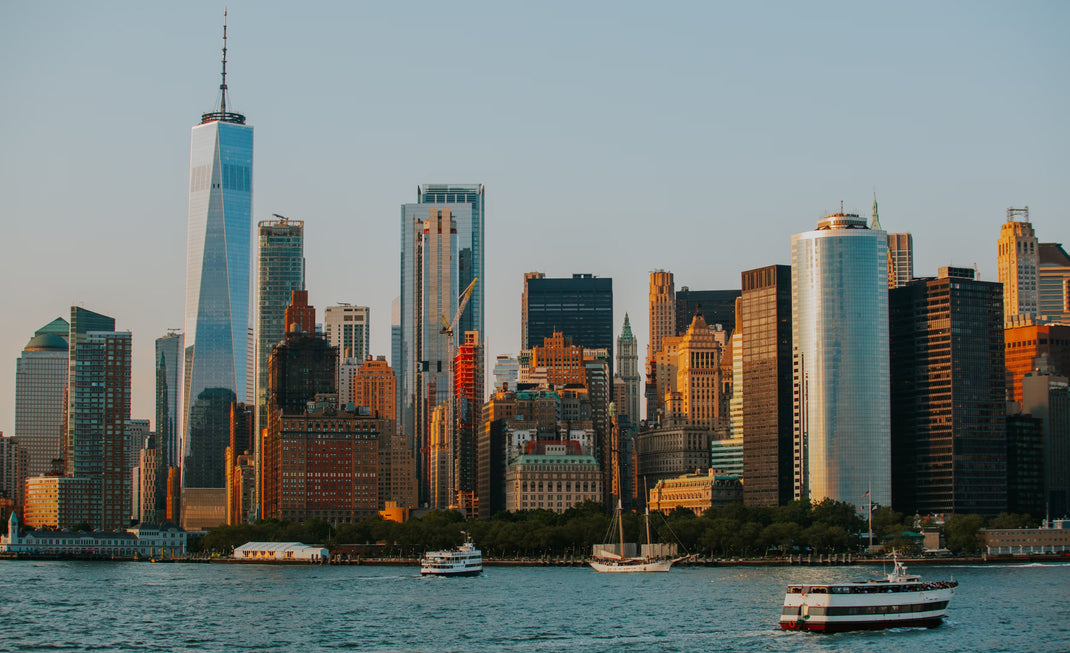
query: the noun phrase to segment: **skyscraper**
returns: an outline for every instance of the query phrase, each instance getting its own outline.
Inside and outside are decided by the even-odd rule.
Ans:
[[[114,331],[114,319],[77,307],[72,307],[71,314],[66,475],[86,479],[89,485],[89,520],[94,529],[117,530],[127,525],[131,511],[131,471],[127,454],[127,426],[130,419],[131,385],[131,333]]]
[[[793,435],[791,267],[783,265],[771,265],[742,272],[742,334],[742,342],[741,363],[744,389],[742,403],[744,430],[743,449],[744,502],[750,506],[782,506],[794,499],[793,470],[794,458]]]
[[[624,396],[613,396],[618,416],[626,415],[630,426],[636,429],[640,420],[640,385],[641,377],[638,367],[638,360],[637,341],[631,330],[629,317],[626,313],[621,332],[617,339],[616,365],[617,369],[616,374],[623,382]]]
[[[819,220],[816,230],[792,235],[792,341],[795,352],[794,375],[798,380],[796,440],[801,444],[800,493],[815,502],[827,498],[859,505],[869,490],[874,501],[886,506],[891,503],[887,278],[887,234],[867,227],[865,218],[840,212]]]
[[[181,428],[180,424],[179,397],[183,343],[183,334],[176,330],[155,340],[156,392],[156,432],[155,443],[162,451],[162,465],[159,484],[165,493],[166,468],[179,466],[181,462],[179,453]]]
[[[888,245],[888,285],[889,289],[900,287],[905,285],[913,279],[913,252],[912,233],[887,233]],[[877,198],[874,192],[872,219],[870,228],[874,230],[882,230],[879,219]]]
[[[230,403],[246,395],[247,383],[246,355],[248,348],[252,195],[253,131],[242,114],[228,111],[226,73],[226,28],[224,24],[223,66],[219,110],[202,114],[200,123],[191,129],[184,343],[182,486],[214,491],[183,493],[182,503],[195,498],[216,518],[214,524],[225,521],[225,482],[223,462],[228,439]],[[200,525],[212,525],[212,520],[201,520]]]
[[[524,336],[525,349],[531,348],[542,343],[544,339],[560,333],[569,338],[578,346],[591,349],[605,349],[612,358],[613,346],[613,306],[612,279],[596,277],[590,274],[573,274],[571,278],[548,278],[538,273],[527,273],[524,278],[524,285],[522,313],[526,318],[526,330]]]
[[[889,292],[893,507],[905,513],[961,513],[993,516],[1007,510],[1006,425],[1005,413],[1006,399],[1003,334],[1002,288],[999,283],[976,281],[972,268],[941,268],[938,278],[920,279]]]
[[[325,308],[323,326],[324,333],[331,345],[339,350],[340,361],[345,358],[354,358],[359,366],[370,353],[369,345],[370,331],[370,309],[365,306],[358,306],[347,304],[334,305]],[[339,393],[343,392],[340,386]]]
[[[258,228],[255,340],[256,344],[255,372],[256,378],[256,395],[255,433],[266,427],[266,408],[268,388],[268,362],[272,349],[285,339],[285,312],[290,303],[292,291],[305,290],[305,262],[303,244],[303,221],[289,219],[276,215],[277,219],[259,221]]]
[[[1039,288],[1039,299],[1038,310],[1040,314],[1048,319],[1070,324],[1070,256],[1060,243],[1040,243],[1038,260]]]
[[[735,325],[735,301],[741,296],[741,291],[733,289],[725,290],[692,290],[686,286],[675,292],[675,332],[670,335],[682,336],[686,333],[696,315],[701,314],[707,325],[721,324],[726,332],[731,333]]]
[[[27,468],[20,471],[26,476],[37,476],[50,471],[52,461],[63,458],[62,447],[66,426],[63,422],[69,367],[67,342],[69,326],[66,320],[59,318],[37,330],[26,345],[16,365],[15,435],[20,446],[26,453]]]
[[[662,351],[663,339],[667,337],[674,337],[676,333],[674,280],[671,272],[657,270],[650,273],[648,305],[649,317],[649,339],[646,360],[646,420],[653,421],[659,411],[664,393],[664,386],[660,386],[656,374],[656,357]]]
[[[1004,320],[1007,325],[1026,323],[1037,316],[1039,299],[1038,284],[1039,247],[1037,239],[1029,219],[1028,207],[1020,209],[1011,208],[1007,209],[1007,220],[1002,226],[998,242],[998,281],[1003,284],[1004,298]]]
[[[470,187],[471,192],[422,192],[420,204],[402,205],[401,302],[401,363],[398,367],[401,399],[399,418],[402,433],[409,437],[417,459],[421,503],[428,501],[429,468],[425,454],[428,450],[431,417],[435,407],[448,402],[452,394],[448,377],[453,361],[448,338],[442,329],[442,319],[449,321],[456,314],[462,279],[474,279],[471,269],[482,269],[482,187]],[[458,321],[454,333],[476,330],[482,332],[482,310],[472,313],[471,304],[477,300],[482,307],[482,283],[476,283],[468,305]],[[465,329],[464,324],[478,320],[480,327]],[[472,203],[464,203],[467,196]]]
[[[453,490],[456,496],[463,498],[458,504],[467,507],[472,506],[477,488],[477,452],[476,448],[477,432],[482,415],[482,408],[484,397],[484,348],[478,331],[465,332],[463,342],[458,345],[454,360],[454,382],[455,422]]]

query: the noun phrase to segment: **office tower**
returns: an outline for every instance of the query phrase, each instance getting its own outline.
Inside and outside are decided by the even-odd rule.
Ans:
[[[401,324],[401,304],[400,297],[393,299],[391,306],[391,320],[390,365],[394,371],[397,380],[395,404],[396,409],[400,410],[403,405],[402,400],[402,386],[400,379],[403,369],[402,360],[403,342]],[[400,428],[400,420],[396,420],[396,433],[401,434]]]
[[[162,451],[162,465],[166,468],[180,465],[180,435],[181,431],[179,403],[181,370],[183,346],[183,336],[180,331],[172,330],[166,335],[155,340],[156,414],[155,418],[156,432],[155,443]],[[161,488],[165,485],[165,474],[161,474],[160,484]]]
[[[662,351],[664,338],[676,335],[674,279],[672,273],[661,270],[650,272],[648,304],[649,322],[649,339],[646,360],[646,384],[644,392],[646,400],[646,419],[651,422],[655,421],[660,408],[665,389],[658,385],[659,381],[656,375],[655,357]]]
[[[1070,513],[1070,388],[1067,376],[1054,374],[1042,358],[1035,371],[1023,378],[1023,412],[1041,420],[1042,428],[1044,467],[1044,497],[1047,515],[1051,517],[1061,517]]]
[[[1010,326],[1004,329],[1005,360],[1007,376],[1007,398],[1021,404],[1023,400],[1022,391],[1022,378],[1034,370],[1036,360],[1041,357],[1046,357],[1048,367],[1053,373],[1064,376],[1070,376],[1070,324],[1060,324],[1044,325],[1031,324],[1026,326]]]
[[[454,455],[454,489],[460,506],[470,508],[474,505],[477,477],[476,445],[477,431],[481,419],[484,394],[484,348],[477,330],[464,333],[464,342],[458,345],[454,361],[455,442]]]
[[[253,128],[246,124],[246,116],[227,110],[228,92],[226,80],[226,28],[224,24],[222,79],[219,110],[202,114],[200,123],[192,128],[190,155],[182,408],[182,501],[197,513],[196,525],[209,526],[225,521],[225,492],[224,453],[228,438],[230,403],[248,395],[248,372],[252,207]],[[183,525],[195,525],[182,516]]]
[[[58,318],[37,331],[27,344],[16,364],[15,405],[15,436],[26,453],[27,467],[21,472],[26,476],[35,476],[48,473],[54,460],[63,459],[62,446],[66,429],[64,418],[69,367],[68,352],[68,340],[69,326],[66,320]]]
[[[508,354],[500,354],[496,356],[493,372],[495,379],[495,391],[506,388],[510,389],[514,389],[519,377],[520,364],[517,358]]]
[[[263,517],[289,521],[322,520],[334,524],[358,521],[375,515],[379,505],[378,455],[380,438],[385,436],[383,421],[336,409],[334,394],[325,394],[312,400],[306,410],[296,414],[284,414],[270,406],[271,424],[264,448],[263,489]],[[336,352],[331,348],[325,352],[336,362]]]
[[[631,330],[629,317],[626,313],[621,332],[617,339],[616,368],[616,376],[623,381],[624,395],[613,397],[616,406],[617,416],[627,416],[629,427],[636,430],[641,419],[640,408],[640,387],[641,377],[638,365],[638,352],[637,341]]]
[[[17,438],[3,435],[0,431],[0,499],[12,500],[13,504],[21,507],[22,503],[19,499],[24,473],[19,469],[20,447]]]
[[[531,348],[532,344],[528,337],[529,325],[528,305],[529,307],[528,288],[529,280],[545,278],[545,273],[541,272],[533,271],[524,273],[523,280],[524,278],[521,301],[521,329],[520,344],[521,350],[527,350]]]
[[[285,339],[274,347],[269,358],[269,387],[268,394],[269,420],[272,411],[281,414],[299,415],[304,413],[308,402],[313,400],[317,394],[336,394],[337,352],[322,336],[292,327],[286,334]],[[305,305],[298,308],[308,308],[304,298],[304,291],[293,291],[294,301]],[[294,314],[288,309],[288,317]],[[267,429],[273,428],[269,421]],[[314,314],[311,321],[314,325]]]
[[[480,432],[477,438],[477,513],[479,517],[485,519],[505,509],[506,439],[506,423],[516,414],[517,400],[517,391],[510,386],[509,390],[497,388],[482,408]]]
[[[1038,312],[1048,320],[1070,324],[1070,257],[1060,243],[1040,243],[1038,256],[1039,294]]]
[[[888,245],[888,288],[891,289],[903,286],[913,280],[913,256],[912,233],[887,233]],[[878,205],[875,192],[874,194],[872,218],[870,228],[878,231],[882,230],[879,220]]]
[[[353,390],[354,402],[357,407],[365,407],[369,409],[371,416],[384,420],[393,421],[397,419],[396,394],[396,375],[383,356],[375,358],[368,357],[363,361],[354,378],[354,386]]]
[[[150,426],[150,420],[144,419],[131,419],[126,422],[125,435],[126,441],[125,445],[126,457],[124,465],[128,470],[138,466],[140,451],[144,446],[151,431]]]
[[[744,502],[749,506],[784,506],[794,498],[793,469],[794,461],[793,428],[792,347],[792,295],[791,266],[771,265],[742,272],[741,321],[742,333],[743,419],[745,430],[743,449]]]
[[[677,392],[679,396],[679,403],[674,402],[674,416],[691,424],[703,426],[718,434],[718,439],[727,436],[728,417],[722,394],[721,359],[723,347],[715,338],[714,334],[701,315],[695,315],[691,325],[677,347]]]
[[[532,347],[558,332],[571,339],[577,346],[593,349],[605,349],[612,357],[613,347],[613,306],[612,279],[596,277],[590,274],[573,274],[571,278],[547,278],[540,274],[536,276],[531,273],[525,275],[522,312],[526,317],[524,338],[525,349]]]
[[[231,405],[229,435],[229,443],[226,451],[227,525],[245,523],[255,511],[255,479],[250,468],[253,461],[252,454],[256,439],[254,407],[241,402],[236,402]]]
[[[418,190],[418,204],[448,209],[456,224],[456,287],[459,291],[465,289],[474,279],[484,279],[485,199],[485,190],[482,184],[424,184]],[[476,286],[456,329],[457,334],[472,331],[484,332],[484,300],[483,283],[479,282]]]
[[[258,236],[256,274],[255,361],[255,417],[256,431],[266,427],[266,415],[268,368],[268,359],[274,346],[283,341],[286,333],[285,312],[291,301],[291,292],[305,290],[304,221],[292,220],[276,215],[276,219],[259,221],[257,231]]]
[[[1007,467],[1007,509],[1010,513],[1025,514],[1037,517],[1046,514],[1046,508],[1044,484],[1046,467],[1044,453],[1043,423],[1041,419],[1028,414],[1008,414],[1006,423],[1007,443],[1006,463]]]
[[[1007,213],[1007,220],[1002,226],[998,242],[998,281],[1003,284],[1005,324],[1009,326],[1028,323],[1036,318],[1038,310],[1038,242],[1029,218],[1028,206],[1022,209],[1008,208]]]
[[[803,459],[800,470],[800,492],[816,503],[826,498],[858,505],[869,490],[874,501],[882,505],[891,504],[887,284],[887,234],[867,228],[864,218],[841,212],[820,219],[815,230],[792,236],[792,339],[799,396],[796,402],[799,414],[796,438],[802,445]]]
[[[1005,376],[1003,359],[1002,288],[999,283],[976,281],[972,268],[941,267],[937,278],[919,279],[889,292],[893,507],[906,514],[959,513],[995,516],[1007,509],[1006,428]]]
[[[586,378],[586,374],[584,366],[584,348],[578,344],[574,344],[572,339],[559,332],[554,333],[542,339],[542,345],[533,346],[531,350],[530,367],[543,370],[546,383],[553,387],[569,385],[584,385]]]
[[[726,355],[731,355],[732,367],[730,405],[730,438],[743,438],[745,430],[744,409],[743,403],[744,399],[743,358],[744,336],[742,328],[742,297],[736,300],[735,316],[736,322],[728,341]]]
[[[338,370],[338,407],[343,410],[349,410],[349,405],[354,403],[354,386],[357,374],[363,361],[351,356],[342,356],[339,363]]]
[[[161,465],[163,458],[163,450],[155,433],[149,433],[141,448],[137,449],[139,458],[136,469],[134,490],[137,498],[133,501],[134,509],[132,517],[138,520],[142,524],[161,524],[164,520],[164,501],[165,495],[159,492],[159,488],[165,487],[161,477],[165,474],[166,468]]]
[[[472,208],[468,204],[440,206],[417,204],[402,206],[402,367],[399,381],[402,386],[402,403],[399,407],[403,433],[412,437],[411,444],[416,455],[419,471],[421,503],[428,500],[429,468],[424,454],[429,450],[430,419],[434,408],[450,400],[449,373],[452,360],[447,334],[442,333],[442,320],[450,321],[457,311],[459,293],[463,288],[458,286],[458,225],[463,221],[453,216],[454,209],[462,211],[462,218],[471,223]],[[461,326],[469,313],[467,308],[454,333],[463,333]],[[472,296],[482,293],[478,282]]]
[[[347,303],[325,308],[323,329],[329,343],[340,350],[340,358],[351,357],[357,360],[359,365],[369,355],[370,319],[370,309],[365,306],[356,306]]]
[[[675,292],[675,323],[673,335],[680,336],[685,334],[696,315],[702,315],[708,325],[721,324],[727,333],[731,333],[735,324],[735,302],[741,295],[741,290],[708,290],[704,291],[692,290],[685,286]]]
[[[114,331],[114,319],[77,307],[71,307],[69,357],[68,423],[66,449],[66,475],[88,480],[89,486],[89,522],[94,528],[102,530],[117,530],[127,525],[131,510],[131,476],[127,453],[127,424],[130,419],[131,382],[131,333]]]

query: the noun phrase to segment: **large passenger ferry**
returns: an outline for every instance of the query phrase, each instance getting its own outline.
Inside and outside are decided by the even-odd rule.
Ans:
[[[895,558],[893,571],[883,579],[833,584],[792,585],[787,588],[780,623],[781,629],[808,630],[825,632],[919,626],[936,627],[941,623],[957,582],[953,580],[946,581],[924,582],[916,575],[908,574],[905,566]]]
[[[465,542],[459,546],[452,549],[425,552],[421,562],[421,574],[428,576],[476,576],[483,572],[481,551],[477,549],[467,533],[462,532],[466,537]]]

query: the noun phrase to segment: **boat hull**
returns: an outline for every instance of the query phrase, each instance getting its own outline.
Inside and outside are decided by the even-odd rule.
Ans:
[[[933,617],[913,618],[898,620],[860,621],[825,622],[797,621],[780,621],[780,628],[786,630],[795,630],[831,633],[864,630],[877,630],[893,628],[914,627],[934,628],[940,626],[943,620],[943,616],[935,616]]]
[[[663,560],[630,564],[626,563],[607,562],[603,562],[591,560],[589,564],[595,571],[605,573],[639,573],[668,572],[675,560]]]
[[[472,577],[481,575],[483,571],[481,567],[477,569],[471,569],[455,571],[433,570],[421,569],[421,575],[425,576],[442,577]]]

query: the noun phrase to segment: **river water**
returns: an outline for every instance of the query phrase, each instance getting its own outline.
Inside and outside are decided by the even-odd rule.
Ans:
[[[864,579],[882,573],[876,567],[718,568],[678,568],[667,574],[598,574],[587,568],[533,568],[489,567],[481,578],[420,578],[417,567],[318,566],[0,561],[0,650],[303,651],[346,649],[365,651],[713,651],[1003,651],[1070,652],[1070,564],[918,567],[924,580],[954,577],[960,583],[943,625],[934,629],[908,629],[828,635],[778,631],[777,624],[786,584]]]

